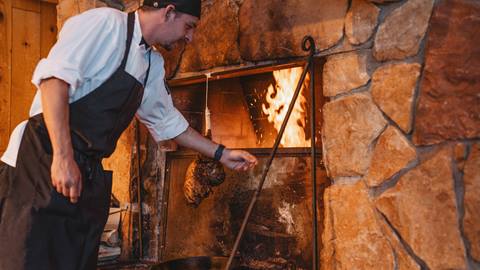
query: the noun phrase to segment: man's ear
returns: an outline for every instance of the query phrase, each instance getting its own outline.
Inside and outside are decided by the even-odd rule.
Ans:
[[[175,13],[176,11],[175,6],[170,4],[166,6],[166,21],[170,21],[174,19],[176,15]]]

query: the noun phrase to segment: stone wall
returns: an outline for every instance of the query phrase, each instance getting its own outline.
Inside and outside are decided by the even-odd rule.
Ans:
[[[253,66],[260,62],[293,59],[304,54],[298,45],[305,34],[313,35],[317,43],[319,57],[327,57],[323,75],[323,93],[328,100],[323,109],[322,139],[325,165],[333,184],[324,192],[325,214],[321,261],[322,269],[480,269],[480,124],[480,55],[478,30],[480,26],[480,2],[473,0],[285,0],[264,1],[243,0],[205,0],[203,17],[198,27],[193,43],[164,53],[169,77],[187,77],[194,73],[202,73],[225,67]],[[104,3],[93,0],[59,0],[59,25],[68,16]],[[127,136],[120,143],[128,156],[132,139]],[[134,8],[139,1],[128,1],[127,8]],[[121,171],[128,169],[112,161]]]
[[[321,253],[322,269],[480,269],[479,260],[480,205],[478,200],[480,172],[479,156],[480,130],[480,51],[477,46],[480,23],[480,2],[464,0],[436,1],[431,0],[379,1],[353,0],[345,20],[345,38],[353,45],[371,41],[372,45],[365,49],[328,56],[324,72],[324,95],[331,99],[324,107],[324,123],[322,131],[325,163],[333,184],[327,190],[324,197],[326,215],[323,239],[324,248]]]

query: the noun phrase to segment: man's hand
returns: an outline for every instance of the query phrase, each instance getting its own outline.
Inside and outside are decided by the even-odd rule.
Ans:
[[[201,135],[191,127],[188,127],[187,130],[175,138],[175,142],[185,147],[195,150],[208,157],[214,157],[216,149],[218,148],[218,145]],[[240,150],[236,150],[224,149],[220,162],[225,166],[231,169],[238,171],[245,171],[249,169],[254,167],[258,162],[256,158],[252,155],[245,151]]]
[[[225,149],[221,158],[220,161],[223,165],[231,169],[238,171],[246,171],[256,166],[258,162],[256,158],[254,156],[247,152],[242,150],[233,150]]]
[[[51,168],[51,173],[52,183],[56,190],[61,194],[70,199],[71,203],[76,203],[81,194],[82,186],[82,180],[80,171],[76,162],[72,156],[67,157],[59,155],[54,155]]]

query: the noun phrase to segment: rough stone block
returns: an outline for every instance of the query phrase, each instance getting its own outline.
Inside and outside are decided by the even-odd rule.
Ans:
[[[326,270],[335,269],[394,269],[394,257],[392,248],[383,233],[378,223],[374,207],[368,198],[368,193],[363,182],[360,181],[353,185],[334,185],[326,189],[324,194],[325,212],[325,227],[323,235],[323,240],[324,246],[321,252],[322,269]]]
[[[345,21],[345,32],[348,39],[350,43],[354,45],[358,45],[363,43],[367,41],[371,37],[378,22],[378,16],[381,10],[373,4],[365,0],[353,0],[349,11],[347,14]]]
[[[374,55],[377,60],[382,61],[397,59],[403,59],[417,54],[420,47],[420,44],[427,29],[429,20],[434,2],[433,0],[409,0],[399,7],[386,17],[385,21],[380,25],[375,38]]]
[[[383,193],[376,201],[377,208],[381,211],[419,258],[425,262],[430,269],[466,269],[465,254],[464,246],[459,228],[452,167],[453,150],[449,148],[444,148],[401,177],[396,186]]]
[[[365,179],[366,183],[370,186],[376,186],[380,185],[385,181],[404,168],[411,162],[416,159],[416,153],[415,149],[399,130],[392,126],[388,126],[379,138],[373,154],[371,165]]]
[[[375,102],[380,108],[384,112],[394,121],[395,121],[405,133],[409,133],[411,130],[413,115],[413,103],[415,91],[421,68],[420,64],[414,63],[411,64],[403,63],[401,64],[391,64],[378,68],[374,73],[372,77],[372,83],[371,88],[372,96]]]
[[[353,52],[331,56],[327,60],[324,67],[323,74],[323,90],[324,96],[335,96],[365,85],[370,79],[370,77],[367,72],[367,55],[368,51],[363,52]]]
[[[464,178],[465,191],[464,200],[465,211],[464,222],[464,227],[465,233],[469,241],[471,250],[471,255],[475,260],[480,261],[480,196],[479,198],[480,190],[480,143],[478,143],[473,146],[465,165]]]
[[[240,13],[239,17],[240,27],[239,41],[240,45],[240,51],[242,59],[249,61],[254,61],[295,56],[306,55],[300,46],[305,35],[311,35],[315,40],[318,49],[326,49],[331,47],[338,43],[343,36],[344,20],[348,6],[348,1],[344,0],[274,0],[268,1],[244,0],[240,8]]]
[[[330,177],[353,176],[364,175],[368,169],[373,151],[371,146],[373,141],[380,135],[387,123],[380,111],[375,105],[368,94],[356,94],[324,104],[323,117],[324,121],[322,134],[325,164]]]
[[[202,10],[202,17],[198,25],[195,33],[193,42],[187,45],[184,52],[180,66],[180,72],[198,71],[220,66],[236,64],[241,61],[238,43],[237,44],[239,30],[238,13],[238,6],[237,1],[229,0],[216,0],[212,1],[203,1]]]
[[[424,74],[420,86],[420,93],[415,121],[414,143],[418,145],[429,145],[439,143],[446,140],[454,140],[480,137],[480,45],[480,36],[477,31],[480,27],[480,1],[471,1],[453,0],[451,1],[441,1],[436,8],[431,20],[431,25],[427,39]]]

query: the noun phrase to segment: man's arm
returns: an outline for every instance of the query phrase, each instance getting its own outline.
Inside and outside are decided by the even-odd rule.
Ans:
[[[74,159],[70,133],[69,120],[69,116],[68,93],[69,85],[63,81],[56,78],[50,78],[42,81],[40,85],[42,105],[44,118],[52,145],[53,151],[53,158],[51,168],[51,173],[52,183],[58,192],[69,198],[72,203],[76,203],[81,192],[82,187],[81,174],[77,164]]]
[[[188,127],[186,131],[185,131],[174,139],[178,144],[183,146],[194,150],[199,152],[204,155],[209,157],[213,157],[218,147],[218,144],[214,143],[198,133],[197,131],[190,127]],[[246,151],[225,149],[221,158],[220,162],[229,168],[239,171],[243,170],[244,171],[254,167],[258,163],[257,159]]]

